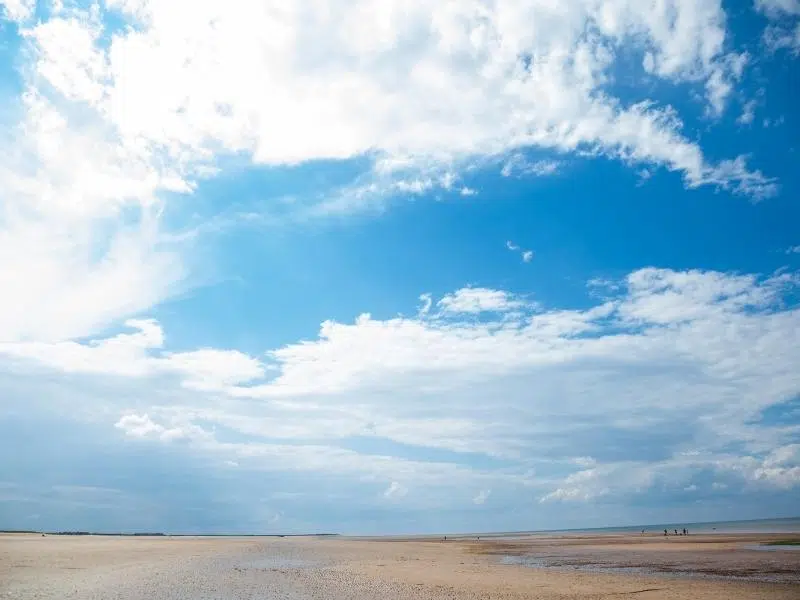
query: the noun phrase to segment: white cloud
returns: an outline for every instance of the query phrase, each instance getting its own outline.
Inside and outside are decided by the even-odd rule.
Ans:
[[[452,503],[454,485],[466,500],[478,490],[492,490],[493,497],[528,488],[541,502],[616,499],[654,489],[682,491],[703,474],[730,487],[782,490],[798,485],[797,427],[760,422],[762,410],[779,406],[800,393],[794,354],[800,330],[800,312],[786,303],[798,289],[798,277],[788,272],[766,277],[697,271],[679,272],[653,268],[639,270],[605,288],[609,296],[593,306],[574,311],[523,305],[500,311],[507,301],[519,302],[512,293],[489,294],[452,312],[458,290],[443,304],[426,295],[427,312],[382,320],[363,315],[351,323],[325,322],[318,337],[269,351],[266,363],[219,360],[209,355],[198,361],[160,350],[165,336],[156,322],[141,320],[130,324],[136,331],[86,342],[5,344],[3,352],[73,374],[125,376],[118,389],[132,390],[116,402],[103,395],[104,412],[116,410],[116,429],[141,440],[182,441],[200,454],[237,462],[242,469],[322,473],[372,482],[389,482],[388,496],[399,497],[406,481],[414,481],[416,503],[433,496]],[[423,449],[440,449],[464,458],[440,462],[358,452],[336,446],[350,438],[390,441]],[[210,380],[214,385],[190,385],[178,395],[168,380],[137,382],[172,374],[186,382]],[[503,460],[503,468],[474,468],[468,458],[476,453]],[[494,307],[477,319],[474,310],[487,305]]]
[[[486,489],[480,491],[473,499],[473,503],[477,505],[484,505],[487,500],[491,494],[491,489]]]
[[[516,244],[511,241],[507,241],[506,244],[507,249],[513,252],[518,252],[520,255],[523,262],[527,263],[531,262],[534,256],[534,252],[531,250],[527,250],[522,248]]]
[[[757,105],[757,100],[750,100],[744,104],[742,109],[742,113],[737,119],[737,123],[744,125],[750,125],[754,121],[755,115],[755,109]]]
[[[783,489],[790,489],[800,484],[800,444],[793,443],[774,448],[763,457],[746,456],[742,457],[728,457],[719,461],[720,469],[737,473],[753,485],[757,485]]]
[[[736,83],[741,77],[750,57],[745,53],[739,54],[731,53],[726,58],[727,65],[713,70],[706,82],[707,97],[709,103],[706,113],[717,118],[724,112],[728,99],[733,91]]]
[[[0,15],[12,21],[21,22],[29,19],[32,15],[36,4],[36,0],[0,0]]]
[[[493,312],[503,312],[524,307],[526,303],[515,298],[506,292],[484,288],[462,288],[454,293],[446,295],[439,301],[438,305],[444,313],[470,313]]]
[[[92,336],[197,284],[185,261],[190,237],[167,229],[162,215],[172,193],[192,194],[201,178],[213,176],[229,157],[262,165],[291,165],[318,159],[370,158],[372,170],[339,190],[324,190],[305,214],[321,216],[381,206],[387,195],[417,195],[437,190],[468,195],[474,190],[460,182],[465,168],[503,164],[503,174],[547,175],[559,170],[563,154],[601,155],[679,172],[688,186],[711,185],[756,198],[776,194],[776,183],[735,156],[717,163],[708,159],[673,107],[658,104],[644,90],[629,102],[613,95],[618,55],[644,53],[642,64],[648,74],[670,84],[689,83],[703,89],[710,112],[720,113],[746,62],[743,54],[730,51],[722,3],[684,0],[602,2],[573,0],[557,7],[547,0],[516,0],[499,4],[381,3],[332,0],[309,4],[157,0],[121,0],[61,10],[59,2],[44,6],[33,20],[34,1],[3,0],[2,16],[13,21],[25,40],[20,55],[23,94],[6,105],[3,112],[0,231],[0,332],[4,341],[60,341]],[[792,13],[794,4],[759,4],[767,13]],[[542,158],[530,163],[523,158],[529,149]]]
[[[555,174],[561,166],[560,162],[552,160],[540,160],[532,162],[528,161],[522,154],[513,154],[505,163],[501,170],[501,176],[508,177],[514,175],[518,177],[529,176],[545,176]]]
[[[797,246],[790,246],[790,247],[786,249],[785,253],[788,254],[800,254],[800,245],[795,245]]]
[[[393,481],[387,488],[383,493],[383,497],[390,499],[398,499],[403,497],[407,495],[408,489],[397,482]]]
[[[755,0],[755,7],[771,20],[771,24],[766,27],[763,36],[764,43],[768,49],[774,52],[783,49],[790,49],[795,55],[800,54],[800,0]]]
[[[57,342],[14,342],[0,343],[0,355],[37,362],[68,373],[105,374],[120,376],[151,376],[159,374],[176,374],[182,378],[184,386],[201,391],[212,391],[262,378],[265,372],[264,367],[258,360],[235,350],[201,349],[184,352],[158,352],[164,344],[164,334],[159,324],[151,319],[132,319],[125,322],[126,327],[134,329],[136,333],[121,333],[105,339],[95,340],[87,344],[69,341]]]
[[[101,42],[103,22],[87,13],[53,17],[26,30],[36,49],[35,76],[66,97],[83,105],[120,135],[125,146],[136,144],[181,172],[220,153],[247,152],[260,164],[292,164],[319,158],[343,159],[365,154],[422,157],[448,165],[470,156],[495,156],[528,146],[564,152],[586,149],[632,161],[654,163],[682,173],[690,186],[724,183],[731,190],[749,194],[737,182],[751,172],[720,171],[685,134],[673,109],[654,106],[648,97],[627,106],[608,93],[618,49],[632,46],[645,53],[644,67],[651,75],[672,83],[692,82],[706,87],[710,110],[719,114],[744,66],[744,55],[726,52],[725,15],[719,0],[700,4],[686,0],[663,2],[569,2],[556,9],[546,0],[519,0],[498,5],[384,4],[378,9],[365,0],[354,3],[329,0],[313,7],[302,4],[288,8],[281,3],[193,2],[190,19],[174,0],[107,3],[137,25],[114,33],[108,46]],[[434,182],[414,180],[407,191],[422,189]],[[552,173],[553,163],[540,162],[538,171]]]
[[[755,4],[756,8],[771,17],[779,17],[783,15],[800,15],[800,0],[755,0]]]
[[[125,432],[126,435],[137,438],[144,438],[153,437],[166,442],[200,437],[204,437],[205,433],[199,428],[192,425],[188,425],[172,427],[165,427],[152,421],[147,414],[141,415],[129,414],[122,417],[115,425],[115,427]]]

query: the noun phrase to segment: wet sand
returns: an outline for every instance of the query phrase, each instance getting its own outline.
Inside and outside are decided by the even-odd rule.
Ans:
[[[367,600],[416,599],[578,599],[620,597],[686,599],[800,598],[800,552],[791,549],[763,551],[759,544],[775,540],[800,539],[800,535],[718,535],[666,539],[650,536],[527,537],[519,539],[457,540],[423,539],[363,540],[340,538],[157,538],[0,535],[0,598],[97,600],[182,599],[196,600],[283,599]],[[539,567],[502,563],[507,557]],[[625,573],[604,570],[626,569]]]

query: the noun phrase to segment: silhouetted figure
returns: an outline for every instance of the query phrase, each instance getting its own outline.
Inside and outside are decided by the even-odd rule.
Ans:
[[[666,528],[664,531],[664,536],[668,536],[668,532]]]
[[[674,531],[674,532],[677,537],[678,533],[677,529],[674,530]]]
[[[683,535],[688,535],[688,532],[686,528],[684,528],[683,531]]]

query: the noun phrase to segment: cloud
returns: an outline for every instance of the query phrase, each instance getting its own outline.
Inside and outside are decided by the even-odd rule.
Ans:
[[[788,49],[795,55],[800,54],[800,3],[796,0],[755,0],[755,8],[767,16],[771,22],[763,32],[763,41],[766,47],[773,52],[783,49]]]
[[[19,35],[19,96],[7,95],[0,118],[0,290],[0,376],[6,401],[21,413],[60,419],[40,441],[61,441],[88,477],[103,460],[94,438],[139,456],[153,451],[152,463],[190,461],[203,476],[255,471],[266,477],[307,472],[310,483],[347,481],[354,498],[372,498],[389,481],[390,498],[406,494],[402,482],[415,482],[406,502],[419,508],[452,506],[454,496],[467,505],[478,489],[499,499],[551,500],[621,498],[658,487],[681,490],[708,472],[729,489],[792,490],[797,483],[796,428],[762,422],[763,411],[778,408],[799,391],[791,352],[797,345],[796,274],[767,275],[640,269],[603,286],[604,297],[569,307],[544,307],[512,289],[474,286],[422,295],[416,315],[325,320],[314,338],[291,340],[256,355],[214,345],[175,350],[153,309],[207,281],[198,235],[185,214],[204,203],[203,185],[229,168],[254,167],[261,173],[331,160],[348,171],[347,177],[289,205],[287,219],[321,218],[385,208],[388,197],[470,196],[476,170],[522,177],[552,176],[579,159],[612,159],[640,172],[671,171],[689,188],[707,185],[758,200],[779,193],[778,182],[738,155],[712,156],[685,113],[653,96],[657,88],[696,98],[713,119],[723,115],[753,59],[733,46],[721,2],[622,2],[518,0],[489,5],[325,0],[312,6],[279,2],[139,0],[60,4],[4,0],[0,12]],[[795,2],[757,2],[771,23],[764,39],[771,48],[793,47]],[[632,85],[622,85],[616,74],[630,65]],[[508,242],[526,263],[533,252]],[[270,506],[257,523],[282,513]],[[270,199],[257,218],[272,217]]]
[[[530,162],[521,154],[517,153],[512,155],[505,163],[501,170],[501,176],[508,177],[514,175],[518,177],[529,176],[545,176],[555,174],[559,169],[562,163],[552,160],[541,160]]]
[[[136,438],[146,438],[150,437],[158,439],[162,441],[172,441],[197,437],[203,437],[205,433],[198,427],[191,425],[187,425],[183,427],[174,427],[168,428],[154,422],[150,418],[147,414],[141,415],[129,414],[122,417],[115,425],[115,427],[125,432],[126,435]]]
[[[398,499],[403,497],[407,495],[408,489],[403,486],[394,480],[384,492],[383,497],[390,499]]]
[[[414,507],[452,506],[453,489],[472,499],[477,488],[503,499],[524,492],[544,505],[592,501],[620,502],[655,490],[681,492],[702,477],[738,490],[791,490],[798,484],[797,427],[764,420],[765,411],[778,410],[800,392],[792,350],[797,346],[800,314],[788,301],[796,293],[800,278],[791,271],[765,276],[650,268],[637,270],[606,287],[607,297],[582,309],[548,308],[523,302],[514,293],[468,287],[427,302],[427,312],[382,320],[363,315],[351,323],[325,322],[318,337],[272,349],[262,365],[254,359],[243,368],[218,360],[218,369],[207,370],[206,361],[179,360],[159,347],[165,335],[154,321],[138,321],[135,332],[82,342],[5,345],[3,352],[72,377],[120,377],[118,391],[96,399],[113,418],[114,429],[143,444],[174,443],[212,462],[235,461],[243,471],[306,473],[355,481],[388,482],[387,497],[400,498],[405,481],[415,481]],[[12,375],[35,386],[42,380],[40,371],[14,370]],[[184,385],[197,379],[215,382],[213,386]],[[109,407],[107,397],[122,398]],[[81,410],[93,412],[85,399]]]
[[[741,115],[737,119],[737,123],[744,125],[750,125],[754,121],[755,115],[755,109],[757,105],[757,100],[750,100],[744,104]]]
[[[482,288],[462,288],[454,293],[446,295],[437,303],[443,313],[471,313],[494,312],[504,312],[526,306],[526,302],[514,298],[506,292]]]
[[[659,166],[681,173],[688,186],[716,185],[738,193],[768,195],[770,179],[743,165],[734,171],[707,159],[671,106],[659,106],[646,96],[624,102],[615,96],[612,73],[625,49],[641,55],[642,74],[672,84],[694,84],[705,92],[708,111],[720,115],[748,60],[745,54],[727,51],[726,16],[719,1],[701,4],[689,1],[602,4],[573,1],[556,10],[545,0],[518,0],[496,6],[465,5],[456,9],[435,2],[406,7],[391,3],[377,9],[365,0],[354,3],[329,0],[314,8],[240,2],[192,4],[193,19],[179,17],[172,0],[105,3],[105,9],[54,11],[35,23],[21,3],[5,3],[31,46],[30,90],[55,102],[56,115],[71,126],[86,122],[111,141],[110,151],[90,153],[93,163],[112,156],[116,167],[149,169],[149,176],[123,179],[189,190],[195,177],[214,172],[217,157],[237,154],[261,165],[293,165],[317,159],[343,160],[374,155],[376,175],[381,161],[410,158],[413,165],[425,164],[420,177],[368,181],[325,204],[324,212],[351,209],[372,198],[372,193],[420,193],[453,180],[431,175],[485,158],[517,153],[526,147],[559,153],[584,152]],[[551,174],[558,163],[544,159],[521,169],[533,175]],[[763,179],[766,191],[752,184]],[[120,18],[131,27],[118,27]]]
[[[783,15],[800,15],[800,2],[797,0],[755,0],[755,7],[770,17],[779,17]]]
[[[262,378],[265,372],[264,366],[261,362],[238,351],[207,348],[182,352],[163,352],[164,336],[161,326],[153,319],[130,319],[124,324],[135,333],[123,333],[87,344],[69,341],[57,342],[12,342],[0,343],[0,354],[17,360],[34,361],[68,373],[109,374],[119,376],[137,377],[161,374],[173,374],[181,377],[183,386],[201,391],[212,391]]]
[[[800,245],[795,245],[797,246],[790,246],[790,247],[786,249],[785,253],[788,254],[800,254]]]
[[[531,250],[527,250],[523,249],[518,245],[511,241],[507,241],[506,244],[507,249],[513,252],[519,252],[523,262],[527,263],[531,262],[534,256],[534,252]]]
[[[487,500],[491,494],[490,488],[485,490],[481,490],[473,499],[473,503],[477,505],[484,505]]]
[[[4,1],[1,13],[21,35],[19,97],[10,97],[3,113],[0,232],[0,270],[0,330],[5,341],[67,341],[95,335],[198,285],[207,274],[191,272],[194,231],[163,216],[231,161],[275,169],[323,159],[365,162],[353,180],[296,205],[299,215],[324,217],[384,206],[387,197],[441,192],[468,194],[475,190],[460,181],[464,171],[503,164],[503,174],[547,175],[559,170],[564,155],[603,156],[680,172],[688,187],[711,185],[758,199],[778,193],[777,183],[738,157],[710,161],[674,109],[642,94],[629,102],[615,96],[612,75],[623,49],[642,54],[642,70],[668,84],[693,84],[707,91],[707,105],[719,113],[746,63],[742,54],[728,51],[724,13],[719,2],[615,3],[603,5],[574,1],[557,10],[542,0],[455,8],[432,2],[404,8],[329,0],[313,10],[276,4],[192,2],[192,19],[180,17],[173,0],[139,0],[59,9],[54,5]]]
[[[37,0],[2,0],[0,3],[0,14],[6,18],[12,21],[22,22],[28,19],[32,16],[35,6]]]

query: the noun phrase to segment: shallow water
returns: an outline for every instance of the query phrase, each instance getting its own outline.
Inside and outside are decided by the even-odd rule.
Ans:
[[[793,551],[800,551],[800,545],[769,544],[759,544],[751,545],[743,546],[744,549],[760,551],[772,552]]]
[[[667,555],[643,555],[632,552],[625,554],[617,552],[583,553],[507,555],[501,558],[502,564],[517,565],[541,569],[598,573],[663,576],[746,581],[800,583],[800,570],[779,560],[766,559],[757,561],[748,560],[747,550],[759,550],[776,553],[788,548],[799,549],[791,546],[741,547],[743,552],[731,561],[730,555],[686,555],[677,560]]]

